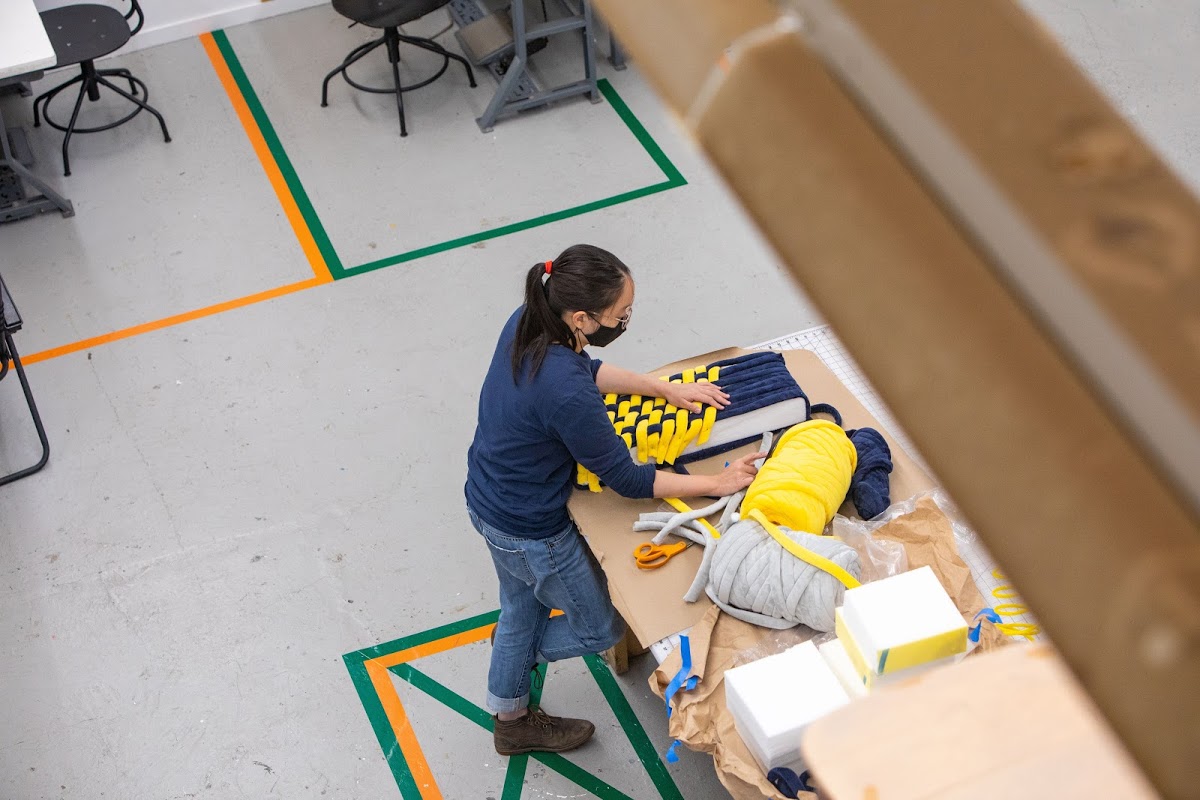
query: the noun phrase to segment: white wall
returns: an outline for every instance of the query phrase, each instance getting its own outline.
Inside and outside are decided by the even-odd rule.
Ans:
[[[146,16],[145,28],[131,40],[124,51],[139,49],[194,36],[217,29],[321,4],[329,0],[142,0],[141,4]],[[39,10],[72,4],[81,0],[34,0]],[[118,8],[124,13],[129,9],[128,0],[85,0],[89,2],[98,2]]]

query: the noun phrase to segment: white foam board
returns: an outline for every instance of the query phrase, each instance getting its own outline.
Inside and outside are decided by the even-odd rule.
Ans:
[[[779,766],[796,767],[800,762],[800,742],[803,731],[810,723],[850,701],[849,695],[812,642],[805,642],[784,652],[726,671],[724,678],[727,704],[739,733],[764,772]]]
[[[965,631],[967,626],[962,616],[930,567],[926,566],[846,591],[842,611],[844,621],[855,643],[868,663],[877,663],[882,652],[955,631]]]

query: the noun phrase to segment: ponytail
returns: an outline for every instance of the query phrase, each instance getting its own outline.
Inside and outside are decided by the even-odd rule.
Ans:
[[[525,300],[512,349],[512,365],[514,380],[519,382],[525,370],[532,377],[540,370],[550,346],[556,344],[575,349],[576,334],[562,318],[564,312],[586,311],[590,314],[599,314],[617,302],[631,274],[627,266],[608,251],[589,245],[572,245],[552,262],[540,262],[529,269],[525,281]]]

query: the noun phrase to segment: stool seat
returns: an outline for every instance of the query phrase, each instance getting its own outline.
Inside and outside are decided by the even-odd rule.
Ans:
[[[116,51],[129,41],[131,34],[125,17],[115,8],[97,4],[84,4],[59,7],[42,12],[40,16],[56,55],[56,67],[68,66],[101,58]]]
[[[401,32],[400,27],[449,4],[450,0],[331,0],[335,11],[359,24],[382,30],[384,35],[355,47],[339,65],[327,74],[322,85],[321,106],[328,106],[328,84],[338,73],[353,88],[370,93],[395,95],[400,124],[400,137],[407,136],[403,94],[428,85],[444,74],[451,60],[461,64],[466,72],[470,86],[475,87],[476,83],[469,63],[460,55],[450,52],[434,40]],[[408,85],[402,85],[399,68],[401,42],[434,53],[442,58],[442,67],[429,77]],[[393,84],[390,88],[363,85],[350,77],[347,69],[380,47],[385,49],[391,68]]]
[[[422,17],[446,5],[446,0],[332,0],[333,9],[343,16],[365,26],[382,29],[404,25]]]
[[[157,119],[166,142],[171,141],[164,118],[149,102],[149,88],[128,69],[120,66],[97,67],[95,61],[120,49],[142,28],[144,17],[139,0],[130,0],[128,14],[106,5],[87,3],[48,9],[39,15],[55,53],[57,67],[79,66],[78,74],[35,98],[33,105],[33,125],[40,128],[42,121],[65,134],[62,144],[64,176],[71,176],[69,148],[73,135],[81,133],[99,133],[123,125],[145,110]],[[92,102],[100,100],[102,88],[129,102],[133,109],[117,119],[89,126],[78,124],[85,100]],[[51,116],[50,103],[65,90],[78,85],[70,120],[64,123]],[[122,85],[114,84],[110,78],[118,79]]]

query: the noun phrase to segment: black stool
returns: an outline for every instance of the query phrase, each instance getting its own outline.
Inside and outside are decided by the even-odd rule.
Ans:
[[[22,328],[22,320],[1,277],[0,280],[0,381],[8,374],[10,359],[17,375],[42,448],[42,455],[36,464],[0,477],[0,486],[35,473],[42,469],[49,460],[49,442],[41,418],[36,406],[22,363],[13,343],[12,334]]]
[[[460,62],[466,71],[471,88],[476,86],[472,68],[465,59],[448,51],[432,39],[408,36],[399,32],[399,26],[412,22],[448,4],[450,0],[333,0],[332,5],[337,12],[355,23],[383,30],[383,35],[352,50],[338,67],[331,71],[323,81],[321,107],[328,106],[327,95],[329,81],[340,72],[349,85],[362,91],[381,94],[395,94],[399,113],[401,137],[407,136],[403,97],[403,93],[423,87],[438,79],[447,69],[451,59]],[[435,74],[427,79],[409,86],[402,86],[398,66],[400,60],[399,47],[401,41],[443,56],[443,64]],[[349,77],[347,68],[381,45],[386,45],[394,82],[394,88],[378,88],[361,85]]]
[[[71,175],[68,150],[72,134],[101,132],[120,126],[145,109],[158,119],[165,141],[171,141],[163,116],[148,104],[148,90],[145,84],[126,69],[97,69],[93,61],[116,51],[141,29],[145,19],[138,0],[132,0],[129,12],[123,15],[112,7],[96,4],[75,5],[56,8],[41,13],[41,19],[55,51],[58,67],[77,65],[81,67],[81,74],[38,96],[34,102],[34,127],[40,126],[43,117],[48,125],[66,133],[62,147],[65,176]],[[106,125],[91,127],[77,127],[77,122],[85,95],[91,101],[99,100],[102,85],[134,104],[134,110],[123,118]],[[50,118],[48,104],[65,88],[80,83],[79,91],[69,123],[64,126]],[[129,93],[109,81],[110,76],[129,82]],[[131,31],[127,22],[136,15],[137,20]]]

